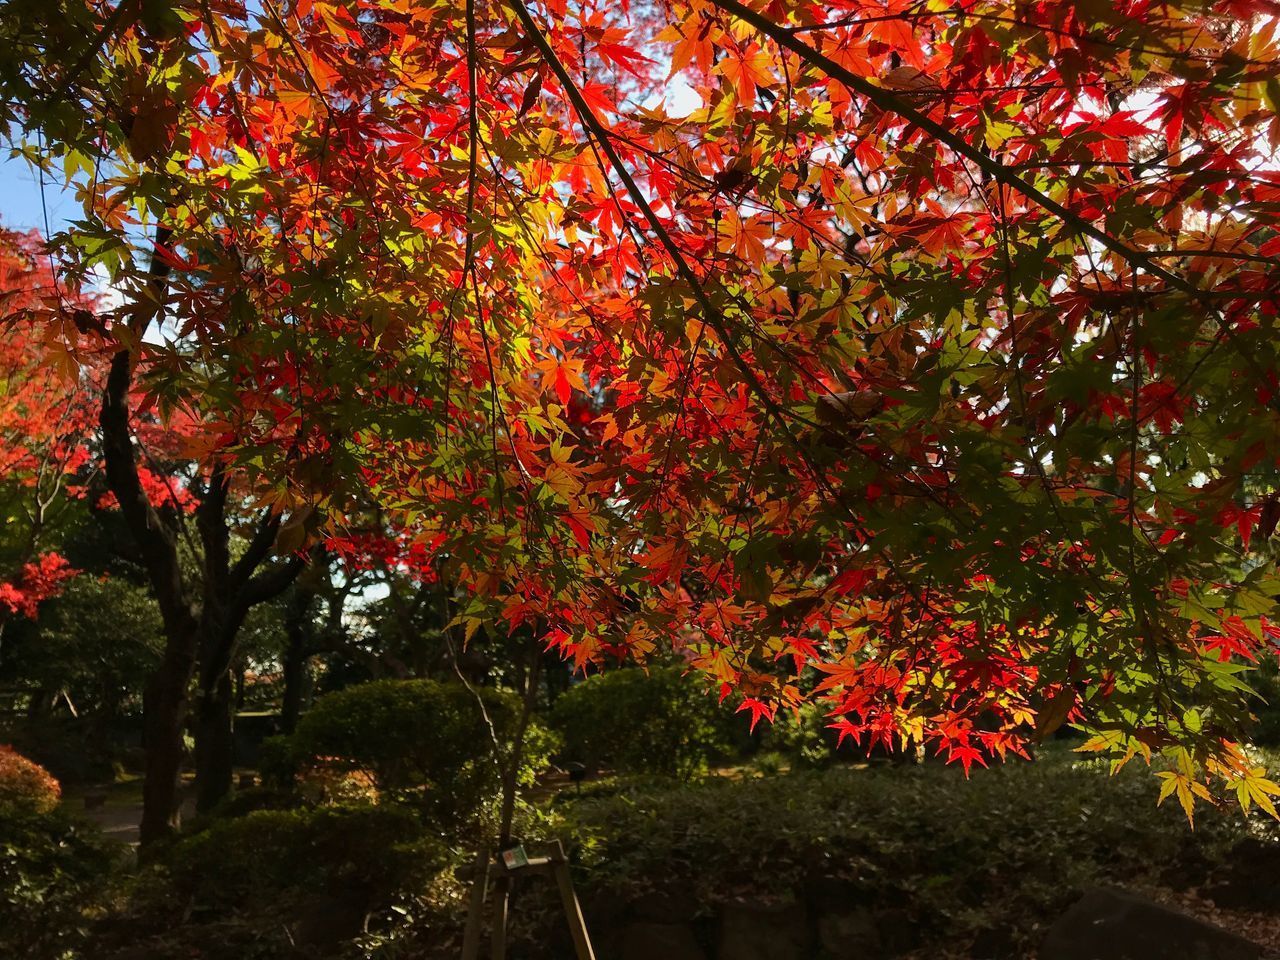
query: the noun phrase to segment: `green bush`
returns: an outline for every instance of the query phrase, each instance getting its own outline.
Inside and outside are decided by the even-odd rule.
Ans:
[[[424,884],[439,870],[445,859],[444,848],[426,836],[423,824],[413,811],[393,804],[258,810],[241,817],[213,819],[200,832],[180,839],[165,852],[164,871],[181,903],[189,899],[200,909],[233,909],[287,898],[290,893],[359,897],[373,906],[388,903],[401,889]]]
[[[392,804],[262,809],[234,818],[221,811],[196,822],[195,830],[152,850],[140,874],[118,889],[114,911],[94,927],[92,939],[81,956],[101,960],[310,960],[322,957],[367,957],[360,942],[369,937],[392,942],[410,934],[411,920],[435,930],[448,904],[461,898],[451,870],[451,852],[428,828],[415,810]]]
[[[780,710],[775,719],[763,733],[761,747],[762,752],[779,754],[794,768],[806,768],[817,769],[828,766],[837,759],[837,735],[828,726],[829,720],[821,706],[815,703],[806,703],[801,706],[798,716],[789,710]]]
[[[291,787],[300,773],[299,765],[292,739],[288,734],[266,737],[260,745],[257,760],[257,767],[265,787],[281,789]]]
[[[455,830],[466,829],[485,813],[501,787],[489,729],[473,693],[463,686],[427,680],[381,680],[355,686],[321,697],[288,739],[287,757],[280,756],[282,746],[273,743],[267,749],[273,771],[287,771],[291,763],[305,775],[308,770],[321,774],[367,772],[382,797],[418,805],[439,824]],[[519,701],[508,692],[482,687],[478,692],[503,748],[512,741],[519,714]],[[546,730],[534,722],[529,728],[519,780],[527,786],[547,763],[552,743]]]
[[[593,676],[572,687],[555,702],[552,721],[564,740],[564,758],[594,767],[609,766],[620,772],[657,774],[688,779],[705,770],[710,763],[729,757],[733,743],[733,713],[708,694],[704,685],[675,665],[648,669],[620,669]]]
[[[110,780],[114,774],[113,764],[120,754],[93,731],[93,725],[84,718],[57,715],[34,718],[11,718],[0,733],[0,739],[12,745],[13,749],[45,768],[63,785],[77,786]]]
[[[0,807],[0,956],[37,959],[69,957],[87,932],[90,913],[100,900],[105,880],[117,859],[117,846],[104,839],[96,828],[76,820],[58,809],[39,810],[39,806],[26,801]]]
[[[925,941],[966,953],[971,938],[1000,929],[1013,944],[1003,956],[1026,956],[1044,931],[1038,925],[1062,912],[1083,889],[1101,884],[1158,884],[1172,871],[1188,870],[1202,880],[1250,827],[1236,812],[1199,811],[1193,832],[1175,803],[1155,806],[1156,780],[1140,765],[1108,778],[1105,766],[1054,755],[1048,760],[976,772],[969,781],[955,768],[927,766],[873,769],[842,767],[763,779],[712,778],[693,786],[638,785],[606,795],[569,797],[560,808],[578,860],[580,889],[607,892],[614,901],[627,902],[672,891],[709,913],[728,900],[818,902],[832,896],[891,918],[895,929],[917,930]]]

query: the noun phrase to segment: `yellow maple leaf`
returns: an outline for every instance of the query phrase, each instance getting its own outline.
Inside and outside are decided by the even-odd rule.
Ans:
[[[1272,797],[1280,796],[1280,786],[1265,777],[1265,769],[1260,767],[1250,769],[1238,778],[1227,780],[1228,786],[1235,791],[1242,810],[1247,814],[1254,803],[1275,819],[1280,819]]]

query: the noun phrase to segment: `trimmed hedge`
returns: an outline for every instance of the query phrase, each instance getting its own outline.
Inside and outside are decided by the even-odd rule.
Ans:
[[[607,766],[624,773],[656,774],[687,780],[705,771],[709,765],[733,754],[735,718],[730,708],[719,703],[696,678],[686,675],[679,666],[660,666],[647,669],[621,668],[589,677],[556,699],[551,720],[564,741],[563,758],[597,769]]]
[[[196,834],[179,839],[165,853],[162,864],[178,898],[191,900],[197,909],[229,909],[253,906],[295,893],[357,897],[374,905],[385,905],[400,891],[417,883],[424,885],[446,862],[446,850],[436,841],[429,839],[421,821],[411,809],[389,805],[338,805],[284,810],[257,810],[239,818],[215,819]]]
[[[1083,890],[1100,884],[1201,883],[1229,859],[1232,846],[1250,833],[1250,825],[1236,812],[1200,811],[1193,832],[1175,803],[1155,806],[1157,782],[1141,765],[1108,778],[1105,766],[1049,752],[1048,759],[977,772],[967,781],[958,769],[932,765],[870,769],[842,767],[759,779],[713,778],[691,787],[603,782],[561,805],[565,834],[572,838],[583,888],[615,903],[643,902],[651,896],[674,898],[708,916],[733,902],[806,904],[815,909],[828,897],[884,917],[896,929],[916,930],[922,942],[966,953],[973,938],[998,934],[1006,944],[998,956],[1026,956],[1043,933],[1042,925],[1059,914]],[[1260,817],[1255,828],[1269,829]]]
[[[264,760],[276,781],[293,771],[304,777],[310,772],[341,787],[341,774],[366,773],[381,797],[417,806],[438,825],[455,834],[475,826],[499,793],[500,781],[490,731],[474,694],[462,685],[425,680],[381,680],[353,686],[322,697],[300,721],[293,735],[264,743]],[[502,744],[510,743],[519,717],[519,700],[507,691],[481,687],[477,692]],[[528,786],[548,761],[552,741],[544,728],[534,722],[528,731],[519,780]]]

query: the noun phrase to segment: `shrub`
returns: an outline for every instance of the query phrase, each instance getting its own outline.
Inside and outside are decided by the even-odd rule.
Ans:
[[[609,765],[621,772],[658,774],[687,779],[705,770],[710,763],[728,756],[732,750],[733,716],[729,708],[722,708],[699,682],[674,665],[648,669],[620,669],[593,676],[571,688],[556,701],[552,720],[564,739],[564,757],[594,767]]]
[[[322,697],[300,721],[294,734],[288,738],[288,753],[299,772],[316,771],[325,776],[343,772],[367,771],[380,794],[390,799],[418,804],[439,823],[458,830],[472,824],[498,793],[500,783],[490,733],[473,693],[463,686],[427,680],[381,680],[355,686]],[[508,692],[484,688],[477,691],[502,743],[510,743],[519,715],[519,701]],[[531,723],[519,778],[526,786],[546,764],[551,744],[545,729]],[[269,746],[273,769],[288,769],[289,762],[277,756],[280,746]]]
[[[98,783],[111,780],[115,772],[115,764],[123,758],[125,752],[112,742],[109,728],[99,718],[60,716],[43,716],[36,719],[22,719],[7,725],[1,736],[18,752],[47,770],[64,786]]]
[[[1085,889],[1096,885],[1157,883],[1174,871],[1197,870],[1201,881],[1250,827],[1236,812],[1200,811],[1193,832],[1175,803],[1154,806],[1147,769],[1134,767],[1108,778],[1105,765],[1054,756],[1035,763],[1014,763],[965,778],[958,769],[932,766],[861,769],[842,767],[764,779],[711,778],[692,787],[655,784],[625,786],[612,794],[570,798],[560,807],[578,862],[581,889],[607,892],[612,902],[625,903],[672,891],[707,915],[735,898],[753,902],[804,901],[817,911],[828,897],[865,908],[896,930],[915,931],[932,944],[967,953],[972,937],[999,929],[1012,941],[1004,956],[1026,956],[1044,931],[1036,926],[1060,913]]]
[[[41,766],[19,754],[8,746],[0,746],[0,817],[25,813],[45,814],[53,810],[58,804],[61,793],[58,781]]]
[[[385,904],[402,889],[426,882],[444,863],[444,849],[426,837],[422,823],[412,810],[389,805],[337,805],[285,810],[276,809],[258,810],[237,818],[214,818],[199,833],[178,840],[165,852],[164,870],[181,902],[189,898],[201,909],[225,910],[288,899],[289,894],[325,894],[358,898],[372,909]]]
[[[786,759],[793,768],[822,768],[830,765],[837,757],[837,735],[828,726],[828,719],[822,707],[815,703],[806,703],[801,706],[798,716],[791,711],[781,710],[763,734],[761,747],[762,751],[777,753]]]
[[[115,847],[103,839],[97,829],[75,820],[59,809],[60,788],[56,779],[44,768],[6,746],[0,747],[0,956],[62,957],[68,955],[88,930],[86,916],[102,886],[100,882],[115,860]]]
[[[264,786],[278,789],[291,787],[299,774],[299,762],[292,739],[288,734],[266,737],[259,747],[257,766]]]
[[[221,810],[196,822],[194,831],[151,850],[152,856],[128,887],[128,905],[95,926],[93,939],[82,955],[97,960],[277,960],[328,957],[366,957],[361,940],[397,941],[410,934],[411,920],[434,929],[446,906],[461,896],[450,869],[450,851],[431,835],[416,811],[402,806],[365,804],[258,810],[233,818]]]

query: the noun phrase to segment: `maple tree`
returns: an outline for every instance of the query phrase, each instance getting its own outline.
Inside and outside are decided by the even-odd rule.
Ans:
[[[104,316],[120,380],[134,372],[160,410],[200,409],[204,468],[232,475],[280,522],[281,552],[344,535],[343,503],[358,490],[470,594],[456,621],[467,639],[485,623],[527,630],[580,665],[677,649],[758,720],[799,702],[798,672],[812,665],[833,725],[861,743],[923,742],[964,766],[1020,752],[1067,721],[1092,732],[1089,750],[1167,760],[1162,791],[1184,804],[1227,793],[1271,811],[1276,788],[1237,745],[1249,723],[1248,665],[1275,652],[1277,384],[1277,8],[1268,0],[1185,4],[879,0],[634,3],[396,0],[215,0],[18,3],[0,31],[1,118],[26,132],[18,152],[77,187],[85,214],[51,244],[70,281],[105,268],[127,300]],[[679,84],[698,104],[682,116],[669,99]],[[141,337],[158,323],[174,333],[161,347]]]
[[[230,665],[238,629],[251,607],[282,592],[302,565],[296,560],[267,565],[281,517],[269,511],[246,517],[241,493],[217,466],[191,460],[191,448],[200,449],[205,425],[185,410],[157,418],[147,397],[134,389],[119,346],[104,335],[100,304],[79,293],[80,285],[60,283],[38,237],[7,232],[0,237],[0,297],[5,305],[1,365],[6,379],[0,415],[7,447],[0,470],[10,516],[6,552],[8,579],[0,585],[0,618],[16,614],[33,620],[42,601],[59,594],[76,571],[57,550],[43,548],[65,527],[69,508],[81,500],[96,511],[119,509],[135,539],[168,631],[165,659],[147,684],[148,840],[163,834],[173,820],[189,683],[195,674],[200,698],[195,727],[204,807],[226,794],[231,782]]]
[[[75,292],[60,289],[36,236],[0,229],[0,378],[0,485],[6,528],[0,568],[0,633],[8,617],[34,618],[41,602],[58,594],[75,570],[51,544],[65,511],[81,487],[81,471],[90,457],[87,442],[94,412],[92,383],[69,358],[61,339],[45,320],[55,303],[66,317],[84,322],[91,304]]]

